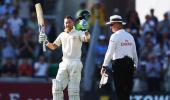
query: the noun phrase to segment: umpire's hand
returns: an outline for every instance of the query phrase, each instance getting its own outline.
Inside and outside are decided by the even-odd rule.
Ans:
[[[102,66],[100,73],[102,76],[105,72],[106,74],[106,66]]]

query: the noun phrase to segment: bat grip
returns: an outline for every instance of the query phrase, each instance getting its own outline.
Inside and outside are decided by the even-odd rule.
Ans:
[[[42,25],[43,26],[39,25],[39,31],[41,35],[45,35],[45,27]],[[46,52],[46,48],[45,41],[43,43],[43,52]]]

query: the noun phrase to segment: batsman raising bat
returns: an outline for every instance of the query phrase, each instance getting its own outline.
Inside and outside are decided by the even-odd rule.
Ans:
[[[60,46],[62,46],[62,50],[63,54],[62,61],[59,65],[58,73],[57,73],[56,77],[57,78],[52,80],[52,88],[53,100],[63,100],[63,91],[68,85],[68,88],[69,100],[80,100],[80,89],[81,71],[83,66],[80,58],[81,56],[81,52],[82,42],[89,42],[90,38],[90,35],[88,31],[87,30],[86,32],[88,23],[87,24],[86,20],[80,21],[80,24],[82,28],[84,31],[80,30],[76,30],[74,26],[74,19],[70,16],[65,16],[64,21],[64,31],[59,34],[59,35],[53,43],[50,43],[48,40],[46,34],[45,36],[45,31],[40,30],[39,38],[39,42],[44,44],[47,47],[52,50],[54,50],[58,48]]]
[[[45,26],[44,22],[43,13],[42,7],[40,3],[36,3],[35,6],[37,17],[39,29],[39,36],[45,36],[46,35],[45,32]],[[46,50],[45,41],[40,41],[38,42],[43,44],[43,50],[45,53]]]

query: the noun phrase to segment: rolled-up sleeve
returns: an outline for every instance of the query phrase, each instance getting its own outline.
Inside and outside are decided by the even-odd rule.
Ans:
[[[54,44],[58,46],[62,45],[61,44],[61,33],[53,43]]]

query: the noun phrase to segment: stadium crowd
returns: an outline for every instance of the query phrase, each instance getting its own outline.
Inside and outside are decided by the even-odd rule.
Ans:
[[[38,42],[38,28],[36,16],[34,9],[33,2],[30,0],[21,0],[18,3],[17,0],[1,0],[0,3],[0,77],[55,77],[55,72],[53,68],[57,70],[58,63],[60,62],[62,57],[61,50],[58,50],[54,52],[48,50],[45,54],[42,51],[42,46]],[[138,54],[139,60],[139,64],[136,71],[134,78],[134,91],[149,91],[153,92],[158,91],[170,91],[170,29],[170,14],[166,13],[163,15],[164,19],[160,21],[154,14],[154,9],[150,9],[150,14],[145,15],[145,22],[141,23],[137,12],[135,10],[131,10],[127,13],[126,28],[135,38]],[[91,12],[90,27],[93,28],[95,20],[97,19],[99,20],[100,28],[101,32],[98,38],[98,43],[95,48],[97,49],[96,56],[96,73],[98,72],[97,77],[100,78],[100,74],[98,71],[100,68],[103,61],[106,50],[107,50],[108,40],[111,33],[105,33],[105,26],[104,28],[105,20],[105,11],[104,7],[101,3],[97,3],[92,7]],[[58,34],[56,30],[55,24],[51,24],[48,20],[45,21],[46,27],[46,33],[50,42],[53,42]]]

